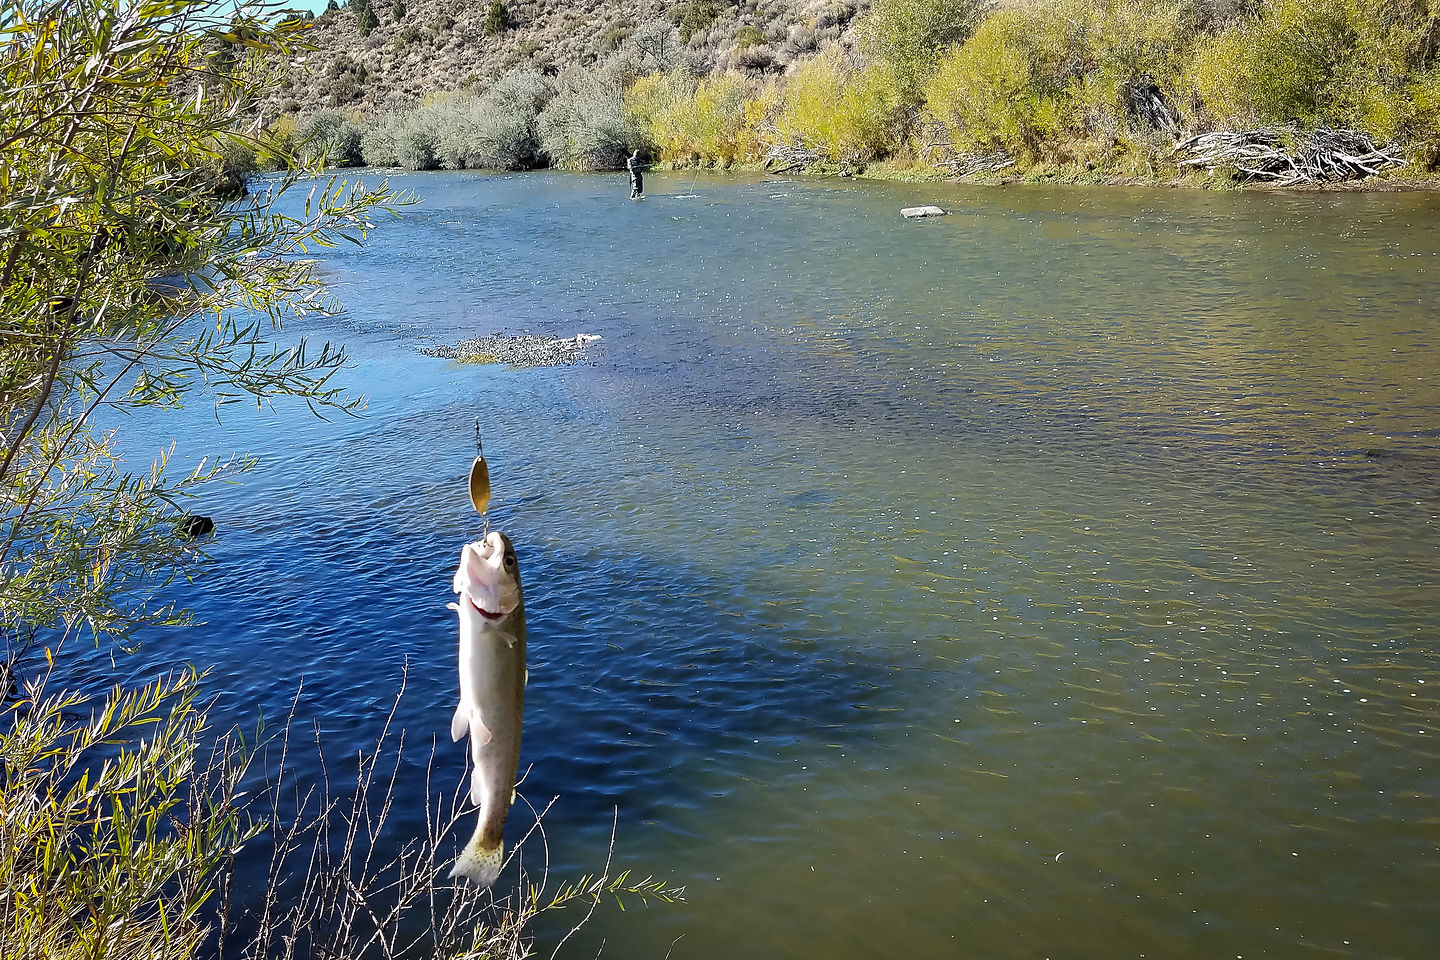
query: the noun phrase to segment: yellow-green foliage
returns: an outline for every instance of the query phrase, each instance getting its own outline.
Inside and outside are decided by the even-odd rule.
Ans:
[[[700,161],[725,164],[755,156],[759,148],[749,106],[750,81],[741,74],[730,72],[711,75],[697,82],[683,70],[666,73],[654,73],[638,78],[625,94],[626,108],[644,131],[648,132],[662,159],[683,162]]]
[[[844,165],[866,163],[897,148],[902,132],[900,123],[903,104],[897,73],[885,62],[856,68],[834,52],[804,63],[789,79],[783,91],[783,106],[775,124],[783,139],[800,142],[825,154],[829,160]]]
[[[927,114],[947,127],[954,141],[966,149],[1002,149],[1033,158],[1087,138],[1115,142],[1131,124],[1125,94],[1132,83],[1154,82],[1166,89],[1181,73],[1194,27],[1189,5],[1179,0],[1053,0],[1047,3],[999,10],[986,19],[964,45],[951,50],[926,88]]]
[[[1381,139],[1420,134],[1425,122],[1415,96],[1424,97],[1426,70],[1434,61],[1432,4],[1427,0],[1268,0],[1254,16],[1201,43],[1190,71],[1190,80],[1209,120],[1234,127],[1268,123],[1320,124],[1358,127]]]
[[[288,169],[295,160],[297,118],[292,113],[279,115],[260,137],[257,158],[261,165],[267,169],[276,170]]]
[[[132,691],[116,690],[101,702],[88,702],[77,694],[41,695],[6,709],[0,740],[0,873],[5,877],[5,923],[0,926],[0,956],[122,960],[188,960],[200,951],[206,937],[206,905],[214,906],[222,874],[234,851],[257,831],[237,807],[246,760],[234,741],[222,740],[214,752],[206,752],[205,712],[196,702],[196,676],[185,672]]]
[[[753,156],[759,151],[754,129],[747,121],[747,97],[751,85],[743,75],[728,72],[709,76],[701,81],[695,93],[693,115],[693,133],[692,146],[695,153],[703,157],[727,163]]]
[[[926,82],[933,73],[942,52],[969,36],[989,5],[988,0],[873,0],[869,10],[857,25],[861,48],[874,60],[889,64],[895,70],[903,95],[912,102],[917,101]]]
[[[1411,124],[1412,152],[1416,160],[1430,170],[1440,166],[1440,69],[1432,69],[1412,81],[1409,88],[1410,103],[1414,106]]]
[[[648,74],[637,78],[624,94],[625,108],[641,130],[646,131],[663,159],[675,159],[686,153],[690,138],[690,115],[695,89],[695,80],[685,71],[675,70],[669,72]]]
[[[860,62],[834,49],[761,86],[736,74],[696,80],[684,71],[641,77],[626,95],[627,108],[666,160],[723,162],[756,157],[765,142],[803,143],[838,165],[863,164],[896,152],[922,153],[914,122],[917,115],[947,128],[950,142],[961,152],[1003,149],[1022,160],[1047,163],[1090,163],[1113,172],[1154,172],[1154,163],[1170,153],[1172,129],[1150,109],[1156,87],[1170,108],[1171,119],[1190,129],[1282,123],[1360,127],[1381,140],[1402,140],[1428,165],[1440,161],[1439,0],[1260,0],[1254,5],[1220,5],[1196,0],[1044,0],[995,6],[976,0],[877,0],[858,24]],[[1138,100],[1147,104],[1144,118],[1136,115]]]

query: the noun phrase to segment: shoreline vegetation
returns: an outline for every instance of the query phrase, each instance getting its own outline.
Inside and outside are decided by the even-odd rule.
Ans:
[[[459,170],[618,170],[633,148],[661,166],[865,176],[883,179],[1150,184],[1219,187],[1249,184],[1312,188],[1437,188],[1440,175],[1440,4],[1425,0],[876,0],[846,34],[777,77],[734,69],[708,71],[682,40],[688,20],[644,22],[601,64],[552,75],[535,69],[515,69],[482,86],[430,95],[414,106],[373,113],[339,109],[283,114],[268,124],[253,154],[232,158],[241,171],[283,167],[290,155],[329,165]],[[720,8],[702,3],[683,5],[691,21]]]

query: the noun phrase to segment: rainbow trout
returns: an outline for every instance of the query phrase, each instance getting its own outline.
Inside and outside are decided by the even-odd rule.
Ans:
[[[452,740],[458,741],[468,733],[473,766],[469,798],[480,807],[479,823],[449,875],[464,876],[485,887],[494,883],[503,863],[503,825],[514,798],[514,784],[519,760],[525,680],[525,622],[520,574],[513,546],[503,534],[492,531],[482,540],[465,544],[452,586],[460,601],[447,605],[459,613],[459,703],[451,723]]]

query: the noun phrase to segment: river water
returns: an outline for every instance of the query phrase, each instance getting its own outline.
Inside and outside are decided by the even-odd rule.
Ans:
[[[220,524],[211,564],[172,592],[206,623],[153,636],[119,667],[141,677],[179,656],[216,668],[209,683],[235,718],[284,715],[303,676],[297,719],[318,725],[336,756],[372,744],[408,660],[410,681],[397,717],[412,745],[438,738],[438,779],[460,781],[464,751],[444,737],[454,702],[454,616],[444,608],[459,545],[479,532],[463,486],[479,415],[495,486],[494,525],[516,541],[525,578],[531,651],[521,794],[547,814],[551,873],[572,876],[603,867],[615,817],[614,863],[688,886],[684,904],[599,912],[565,950],[578,956],[725,958],[1427,957],[1440,937],[1440,319],[1440,198],[1424,194],[1315,194],[863,184],[655,173],[645,202],[628,203],[623,176],[436,174],[392,177],[421,198],[365,246],[318,253],[346,313],[300,331],[346,343],[355,360],[344,381],[371,398],[365,417],[322,422],[287,404],[268,411],[194,409],[127,427],[143,455],[174,433],[181,463],[209,452],[250,451],[262,462],[240,485],[211,488],[198,508]],[[430,359],[417,348],[499,331],[602,336],[585,366],[525,370]],[[899,207],[937,201],[951,217],[906,223]],[[400,792],[418,810],[424,789],[418,774]],[[522,804],[510,819],[512,840],[531,817]]]

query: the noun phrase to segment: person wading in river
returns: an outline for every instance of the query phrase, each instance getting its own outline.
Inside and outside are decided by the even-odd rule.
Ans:
[[[630,200],[639,199],[643,194],[643,179],[642,172],[643,166],[639,160],[639,152],[637,148],[625,162],[630,176],[631,188]]]

